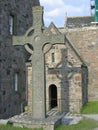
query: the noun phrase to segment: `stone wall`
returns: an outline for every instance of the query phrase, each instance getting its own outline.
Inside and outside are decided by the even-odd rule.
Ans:
[[[61,32],[65,33],[70,42],[72,43],[86,64],[88,69],[88,87],[87,89],[88,93],[87,97],[88,95],[88,100],[90,101],[94,101],[98,100],[98,27],[93,25],[89,27],[80,28],[76,28],[70,29],[66,28],[65,30],[60,28]]]
[[[27,74],[26,70],[26,66],[25,64],[29,56],[29,54],[25,51],[24,47],[18,47],[20,46],[14,47],[12,44],[12,36],[10,33],[10,26],[9,22],[10,16],[13,17],[14,21],[14,25],[13,30],[14,35],[23,35],[26,31],[32,24],[33,19],[32,14],[32,6],[39,5],[39,1],[37,0],[25,0],[25,3],[23,0],[19,0],[17,3],[16,0],[6,0],[8,1],[3,0],[5,1],[0,1],[0,118],[6,118],[20,113],[24,111],[25,104],[26,106],[27,104],[27,99],[29,100],[28,104],[31,108],[31,97],[32,99],[31,90],[31,86],[29,86],[27,91],[27,87],[26,84],[31,85],[31,80],[30,78],[27,82],[26,79],[26,74]],[[68,53],[68,57],[71,62],[75,62],[75,66],[76,68],[78,64],[79,66],[77,67],[81,67],[81,72],[77,73],[73,75],[72,79],[66,82],[61,80],[57,78],[56,74],[52,74],[52,75],[48,73],[48,68],[51,67],[56,67],[56,65],[60,62],[61,58],[61,52],[60,54],[61,48],[57,46],[51,49],[51,50],[46,56],[45,67],[46,65],[46,107],[48,111],[50,109],[49,98],[49,87],[52,83],[53,84],[57,86],[58,96],[58,100],[57,102],[59,111],[63,111],[68,110],[75,111],[75,110],[79,111],[80,107],[88,100],[98,100],[98,42],[97,38],[98,32],[98,27],[94,26],[90,26],[92,25],[90,23],[88,27],[83,27],[79,25],[80,28],[67,28],[60,28],[59,30],[66,35],[70,42],[76,50],[79,59],[77,61],[77,54],[73,54],[73,49],[68,46],[66,46],[69,51]],[[52,64],[51,60],[55,60],[50,58],[53,53],[56,54],[56,62]],[[31,73],[32,69],[28,66],[29,71],[28,72],[28,78],[33,73]],[[85,62],[85,66],[82,65],[82,61]],[[79,58],[80,59],[82,59],[80,64]],[[87,84],[88,82],[88,86],[87,88]],[[27,95],[28,92],[28,97]]]
[[[86,77],[86,70],[85,66],[81,66],[83,65],[83,61],[82,63],[79,58],[68,44],[66,40],[65,44],[59,45],[61,44],[55,44],[49,52],[45,54],[45,66],[46,74],[45,72],[46,84],[46,98],[45,96],[46,102],[46,111],[48,111],[53,108],[56,107],[57,107],[58,111],[63,112],[61,111],[67,112],[71,111],[72,112],[80,112],[80,109],[82,106],[87,100],[87,95],[86,90],[87,86]],[[31,86],[32,80],[32,69],[30,65],[28,65],[28,107],[30,112],[32,109],[32,84]],[[68,73],[67,70],[68,68],[69,72],[70,72],[72,68],[74,72]],[[55,95],[57,94],[57,97],[55,96],[52,97],[52,92],[54,96]],[[59,66],[62,70],[61,71],[59,70]],[[54,87],[57,89],[52,89]],[[78,72],[77,70],[78,68]],[[64,74],[63,72],[64,70]]]
[[[86,76],[87,74],[85,70],[85,74],[84,71],[86,68],[86,67],[82,65],[84,64],[79,58],[76,54],[74,50],[70,47],[68,42],[65,39],[65,45],[63,45],[55,44],[52,48],[45,56],[46,74],[46,105],[47,111],[51,109],[51,98],[50,87],[52,87],[55,85],[57,88],[57,107],[59,111],[63,111],[68,112],[68,111],[73,112],[80,112],[80,109],[82,106],[87,100],[87,95],[86,91],[87,85]],[[54,54],[54,61],[52,61],[52,54]],[[62,67],[62,70],[60,70],[60,67]]]
[[[10,32],[10,17],[12,17],[14,21],[13,22],[13,34],[16,35],[23,35],[26,31],[32,24],[32,6],[39,5],[39,1],[37,0],[24,0],[26,1],[20,0],[19,1],[13,0],[1,0],[0,3],[0,118],[7,118],[14,115],[24,111],[24,106],[25,106],[27,101],[26,94],[26,68],[25,64],[28,55],[25,50],[24,47],[18,47],[20,46],[14,47],[12,44],[12,36]]]

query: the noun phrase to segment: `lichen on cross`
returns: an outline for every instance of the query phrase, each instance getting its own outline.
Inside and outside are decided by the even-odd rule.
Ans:
[[[44,57],[44,53],[47,51],[49,51],[53,44],[60,43],[64,43],[65,41],[65,36],[55,29],[58,29],[56,28],[54,29],[58,32],[53,34],[49,29],[50,28],[46,28],[43,23],[43,7],[39,6],[35,6],[34,8],[33,6],[33,26],[29,29],[27,31],[24,36],[13,36],[13,45],[22,45],[26,47],[26,49],[31,55],[30,60],[31,58],[32,66],[32,83],[33,81],[32,88],[32,104],[33,106],[32,111],[32,115],[34,119],[44,119],[46,117],[45,102],[45,86],[46,88],[45,79],[45,68]],[[45,50],[43,49],[46,44],[49,45],[47,49],[48,50]]]

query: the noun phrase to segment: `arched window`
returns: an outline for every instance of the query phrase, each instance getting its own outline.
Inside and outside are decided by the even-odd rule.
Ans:
[[[50,107],[52,108],[57,107],[57,89],[56,85],[53,84],[49,86],[49,90],[50,102]]]

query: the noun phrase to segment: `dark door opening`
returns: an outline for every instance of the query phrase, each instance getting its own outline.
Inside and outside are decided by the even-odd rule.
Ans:
[[[49,93],[50,97],[50,107],[53,108],[57,106],[57,87],[53,84],[54,85],[50,85],[49,91],[50,95]]]

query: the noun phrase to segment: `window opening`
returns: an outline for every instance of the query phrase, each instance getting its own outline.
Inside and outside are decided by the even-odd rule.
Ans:
[[[19,74],[17,73],[15,73],[15,90],[17,93],[18,89],[18,78]]]
[[[14,33],[14,16],[12,15],[10,15],[9,22],[9,31],[12,36]]]
[[[57,107],[57,87],[53,84],[52,84],[49,89],[50,102],[50,107],[52,108]]]
[[[55,62],[55,57],[54,53],[51,54],[52,62]]]

